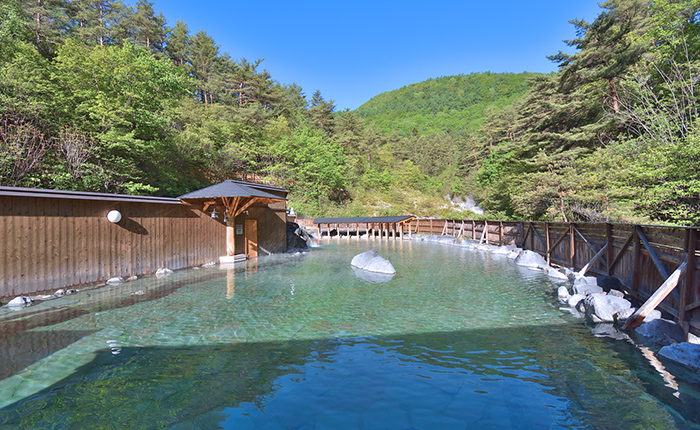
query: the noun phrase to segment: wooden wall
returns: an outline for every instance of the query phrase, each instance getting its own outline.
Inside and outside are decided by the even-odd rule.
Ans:
[[[153,274],[159,268],[179,269],[203,264],[210,261],[218,261],[218,257],[225,254],[225,226],[186,205],[175,203],[151,203],[60,198],[0,196],[0,298],[42,292],[105,281],[111,277]],[[105,215],[114,208],[122,213],[122,220],[117,224],[110,223]]]
[[[279,202],[277,203],[272,203],[266,206],[258,206],[254,205],[247,210],[247,214],[242,214],[236,217],[235,224],[244,226],[243,234],[236,235],[235,254],[245,254],[245,219],[257,219],[257,226],[259,255],[263,256],[268,253],[279,253],[287,251],[286,223],[286,202]]]
[[[629,295],[638,298],[641,303],[649,298],[682,263],[686,262],[686,269],[677,287],[658,307],[685,326],[685,330],[700,336],[700,244],[698,240],[700,227],[686,228],[603,223],[570,223],[512,222],[460,220],[416,219],[411,222],[411,233],[456,236],[460,235],[497,245],[516,244],[520,247],[538,252],[552,264],[581,270],[588,263],[607,245],[596,262],[591,264],[588,274],[595,275],[613,276],[620,280]]]

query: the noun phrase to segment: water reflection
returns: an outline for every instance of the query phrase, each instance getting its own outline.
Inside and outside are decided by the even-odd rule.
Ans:
[[[15,338],[6,348],[19,364],[44,359],[0,383],[0,428],[105,426],[128,428],[160,428],[178,424],[185,428],[234,428],[293,427],[342,428],[688,428],[700,422],[699,389],[676,378],[672,387],[632,343],[591,336],[588,328],[557,310],[556,289],[540,272],[514,267],[506,259],[468,250],[411,242],[371,243],[395,265],[398,274],[388,285],[369,285],[350,270],[350,259],[370,245],[363,241],[322,247],[307,255],[264,257],[229,268],[193,271],[195,277],[178,274],[159,280],[143,280],[82,295],[75,307],[38,312],[30,308],[18,315],[0,316],[0,337]],[[131,296],[132,290],[143,290],[145,295]],[[679,371],[665,366],[670,375]]]
[[[369,271],[365,270],[352,266],[352,269],[356,277],[361,280],[367,282],[371,284],[383,284],[389,282],[396,274],[390,274],[374,272]]]
[[[561,325],[529,328],[428,333],[402,336],[376,336],[183,347],[123,348],[117,356],[109,350],[100,351],[91,362],[59,382],[33,396],[0,410],[0,425],[32,428],[48,422],[55,427],[88,427],[97,423],[124,428],[162,428],[178,424],[209,428],[317,427],[334,428],[358,428],[369,422],[378,428],[674,428],[690,425],[641,393],[638,380],[623,372],[621,359],[609,353],[570,355],[567,366],[562,366],[561,350],[574,351],[586,339],[573,337]],[[687,412],[700,403],[681,392],[679,400]],[[653,379],[653,371],[644,376]]]

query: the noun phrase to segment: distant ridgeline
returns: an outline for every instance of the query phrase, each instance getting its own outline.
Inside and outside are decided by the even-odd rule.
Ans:
[[[528,89],[527,79],[537,75],[533,73],[492,73],[486,72],[442,77],[406,86],[399,89],[377,95],[357,109],[356,113],[365,119],[376,124],[379,129],[388,132],[396,131],[402,136],[429,135],[442,132],[461,135],[474,131],[481,125],[481,120],[487,108],[491,106],[498,108],[511,104],[514,100],[523,96]]]

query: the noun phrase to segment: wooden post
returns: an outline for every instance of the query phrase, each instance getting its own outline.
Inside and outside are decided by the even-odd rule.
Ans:
[[[570,244],[570,253],[569,257],[570,262],[570,266],[572,269],[575,268],[575,261],[576,247],[575,249],[576,244],[575,237],[574,224],[570,222],[569,226]]]
[[[226,252],[229,257],[235,255],[235,220],[232,216],[228,221],[226,225]]]
[[[503,246],[504,242],[504,226],[502,221],[500,222],[499,231],[499,246]]]
[[[607,258],[606,271],[608,276],[612,275],[613,269],[614,250],[613,247],[613,237],[612,226],[610,223],[606,223]]]
[[[641,267],[641,245],[640,238],[638,233],[635,228],[634,234],[633,245],[633,252],[632,275],[631,286],[632,290],[635,294],[639,287],[639,275]]]
[[[685,248],[686,252],[686,275],[683,283],[681,286],[679,308],[679,323],[683,329],[687,340],[690,327],[687,318],[688,304],[692,302],[695,290],[698,287],[694,285],[695,273],[697,238],[697,229],[689,228],[686,232],[686,244]]]
[[[546,257],[547,264],[550,264],[551,258],[550,237],[550,225],[547,221],[545,224],[545,230],[546,239],[545,241],[546,253],[547,259]]]

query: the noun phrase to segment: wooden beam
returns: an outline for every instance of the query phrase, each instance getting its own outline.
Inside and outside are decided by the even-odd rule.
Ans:
[[[677,286],[681,276],[687,266],[685,262],[675,270],[672,275],[667,278],[661,286],[625,323],[622,328],[625,329],[632,329],[640,325],[645,317],[655,309],[673,290]]]
[[[485,240],[487,244],[488,242],[488,232],[489,228],[488,225],[488,221],[484,221],[484,226],[482,232],[481,238],[480,239],[480,243],[483,243]]]
[[[567,232],[565,233],[563,233],[555,242],[551,247],[550,249],[550,253],[553,252],[556,247],[567,237],[569,233]]]
[[[545,249],[546,252],[547,246],[547,245],[545,241],[541,236],[537,230],[531,222],[530,224],[531,226],[534,234],[539,240],[542,245]],[[533,251],[535,250],[533,249],[532,249]]]
[[[613,261],[610,266],[610,270],[613,271],[616,266],[619,262],[623,254],[625,254],[635,235],[634,231],[628,238]]]
[[[578,272],[580,276],[583,276],[597,260],[601,259],[603,254],[606,250],[608,245],[607,244],[597,253],[596,253],[594,257]]]
[[[635,226],[638,235],[648,252],[657,269],[664,279],[670,277],[662,265],[658,257],[653,249],[650,244],[646,236],[641,227]]]
[[[522,240],[522,241],[519,247],[522,248],[524,248],[526,242],[531,230],[531,228],[528,224],[527,232],[526,230]],[[521,221],[521,231],[524,230],[525,230],[524,227],[523,223]]]
[[[574,230],[581,238],[592,251],[597,254],[600,251],[595,249],[595,248],[581,232],[574,226]],[[603,263],[603,264],[607,265],[606,259],[602,259]]]
[[[252,198],[237,209],[236,209],[234,214],[234,218],[239,215],[258,200],[258,199],[254,197]]]
[[[692,310],[700,307],[700,301],[696,301],[696,302],[686,305],[684,309],[685,309],[686,312],[692,311]]]

